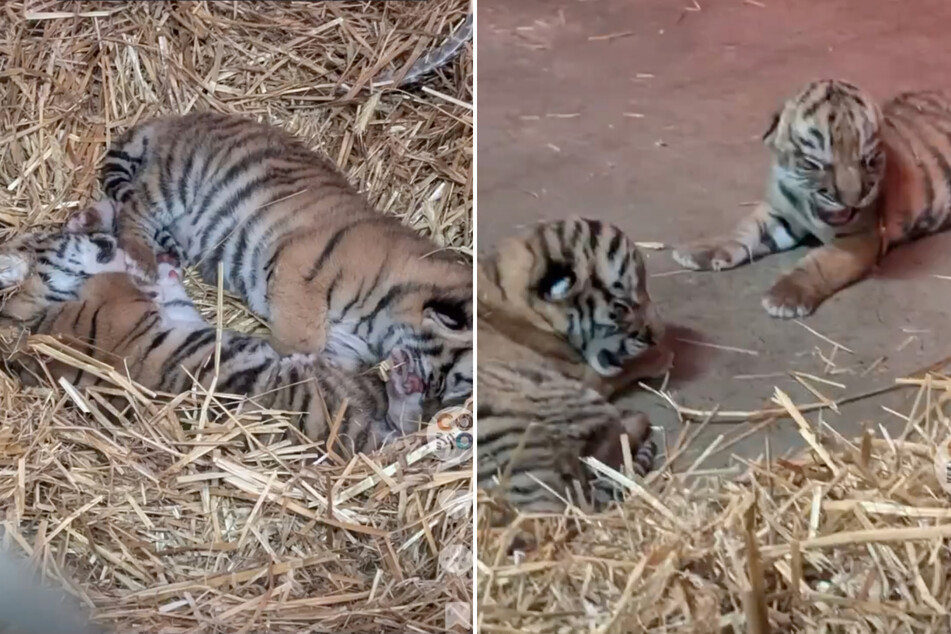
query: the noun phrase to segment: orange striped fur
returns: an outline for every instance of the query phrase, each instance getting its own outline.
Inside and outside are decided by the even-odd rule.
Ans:
[[[673,257],[684,267],[700,270],[720,270],[732,268],[769,254],[794,248],[811,235],[823,244],[807,254],[792,270],[781,275],[763,298],[764,308],[773,316],[785,318],[810,315],[824,300],[868,274],[888,248],[947,228],[951,217],[951,99],[939,92],[918,92],[901,94],[880,107],[874,98],[856,86],[839,80],[824,80],[811,83],[781,107],[764,137],[773,159],[765,201],[724,237],[701,240],[676,249]]]

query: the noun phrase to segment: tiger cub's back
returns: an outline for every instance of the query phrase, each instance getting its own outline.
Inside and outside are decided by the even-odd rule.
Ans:
[[[462,400],[472,391],[472,269],[466,258],[440,247],[391,216],[375,211],[330,161],[280,129],[245,118],[208,112],[142,122],[118,139],[107,154],[101,178],[107,197],[80,226],[107,224],[118,232],[121,245],[138,260],[151,260],[164,231],[176,242],[188,265],[196,265],[207,282],[216,283],[218,264],[222,264],[224,288],[242,297],[252,311],[267,321],[282,352],[318,352],[353,370],[383,361],[396,347],[412,351],[420,376],[431,376],[431,399]]]
[[[886,155],[886,171],[882,188],[884,220],[889,242],[895,244],[947,229],[951,223],[951,101],[948,94],[935,90],[903,93],[888,101],[882,107],[883,121],[882,134]]]
[[[590,456],[616,469],[622,466],[621,434],[627,434],[634,448],[633,465],[635,473],[642,476],[651,468],[657,448],[650,439],[651,429],[646,416],[623,411],[583,384],[537,364],[490,362],[478,366],[479,399],[477,403],[478,483],[481,488],[498,491],[512,505],[528,512],[561,512],[565,506],[564,500],[572,500],[579,506],[577,482],[586,502],[597,506],[611,497],[614,489],[599,482],[590,490],[590,472],[581,459]]]

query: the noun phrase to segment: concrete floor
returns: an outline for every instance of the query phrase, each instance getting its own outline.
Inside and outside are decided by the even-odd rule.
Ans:
[[[769,158],[759,139],[774,109],[808,80],[826,77],[850,79],[883,99],[902,90],[951,87],[950,3],[940,0],[917,0],[912,11],[903,0],[697,0],[697,11],[690,0],[479,0],[478,35],[478,242],[482,249],[523,223],[578,214],[612,220],[637,240],[673,244],[725,231],[761,197]],[[731,272],[666,274],[678,269],[668,251],[649,253],[650,292],[678,337],[755,351],[755,355],[681,343],[673,385],[675,397],[690,407],[747,410],[764,406],[777,385],[801,403],[817,400],[787,374],[794,370],[822,376],[826,367],[816,352],[829,355],[832,346],[796,323],[771,319],[760,306],[760,297],[781,270],[791,265],[803,251],[775,256]],[[845,389],[814,383],[832,399],[877,387],[951,354],[946,323],[951,307],[951,282],[933,275],[951,275],[951,236],[943,234],[891,253],[876,276],[838,294],[805,323],[855,352],[838,352],[833,361],[843,373],[825,377],[845,385]],[[900,430],[901,420],[881,407],[909,412],[911,390],[844,405],[840,414],[824,411],[822,420],[850,437],[870,423]],[[624,399],[651,414],[654,423],[676,433],[680,428],[672,413],[644,393]],[[802,445],[793,422],[779,422],[770,432],[773,454]],[[722,465],[732,451],[755,458],[764,448],[762,434],[717,455],[711,462]],[[695,446],[698,451],[719,434],[736,434],[748,426],[722,425],[709,429]],[[746,380],[736,375],[780,375]],[[881,356],[886,360],[861,376]]]

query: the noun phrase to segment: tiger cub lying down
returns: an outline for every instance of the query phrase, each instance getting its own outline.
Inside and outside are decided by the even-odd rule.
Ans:
[[[636,469],[642,475],[651,468],[656,450],[646,415],[622,410],[609,402],[608,397],[639,379],[665,374],[672,361],[672,353],[660,343],[664,331],[647,294],[643,259],[633,243],[617,228],[594,220],[572,219],[541,224],[521,235],[502,241],[493,252],[480,255],[478,263],[478,354],[477,444],[478,484],[485,489],[498,489],[514,505],[528,511],[556,512],[564,508],[566,493],[578,503],[570,481],[578,480],[586,497],[588,477],[581,458],[590,455],[618,469],[622,464],[620,435],[628,434]],[[602,502],[604,489],[595,491],[588,502]]]
[[[159,263],[156,283],[147,282],[110,234],[45,233],[27,235],[0,248],[0,287],[18,286],[0,309],[0,323],[65,338],[76,349],[116,368],[149,389],[174,394],[190,388],[194,378],[207,387],[213,373],[217,330],[203,319],[186,294],[177,269],[166,263]],[[296,424],[309,439],[326,440],[333,418],[347,400],[346,414],[337,434],[356,451],[374,450],[387,440],[417,428],[422,412],[422,383],[429,379],[418,359],[397,348],[390,357],[394,370],[385,385],[376,372],[350,373],[314,355],[278,353],[264,337],[224,330],[222,334],[217,392],[251,397],[254,407],[300,413]],[[54,379],[64,376],[77,385],[97,384],[98,379],[78,368],[55,362],[48,363]],[[18,374],[29,382],[30,363],[23,363]]]
[[[223,264],[223,285],[269,325],[275,345],[283,352],[321,353],[324,358],[353,371],[365,369],[387,358],[394,349],[425,357],[434,374],[425,394],[431,408],[463,402],[472,393],[472,263],[370,206],[328,159],[281,130],[243,117],[205,112],[144,121],[118,138],[106,154],[100,180],[106,197],[68,220],[71,231],[105,231],[118,235],[120,246],[153,278],[157,254],[175,248],[186,266],[195,266],[207,283],[216,284],[218,265]]]
[[[698,241],[676,249],[673,257],[685,268],[717,271],[732,268],[763,256],[797,247],[808,235],[823,242],[774,283],[761,302],[770,315],[785,318],[809,315],[824,301],[843,288],[867,275],[890,247],[948,228],[951,220],[951,98],[938,92],[906,92],[885,103],[882,109],[870,94],[842,80],[823,80],[810,83],[777,112],[763,139],[773,154],[766,199],[730,233],[722,237]]]

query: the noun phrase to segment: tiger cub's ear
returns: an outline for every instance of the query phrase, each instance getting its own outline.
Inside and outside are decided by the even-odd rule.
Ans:
[[[769,126],[763,135],[762,139],[765,145],[770,148],[777,151],[781,151],[788,148],[786,146],[789,140],[789,129],[790,121],[795,115],[795,104],[787,102],[773,113]]]
[[[768,129],[763,133],[762,140],[766,145],[771,146],[775,138],[781,115],[781,111],[778,110],[773,113]]]
[[[20,253],[12,252],[8,253],[0,253],[0,288],[5,288],[16,285],[24,281],[30,273],[30,261]]]

